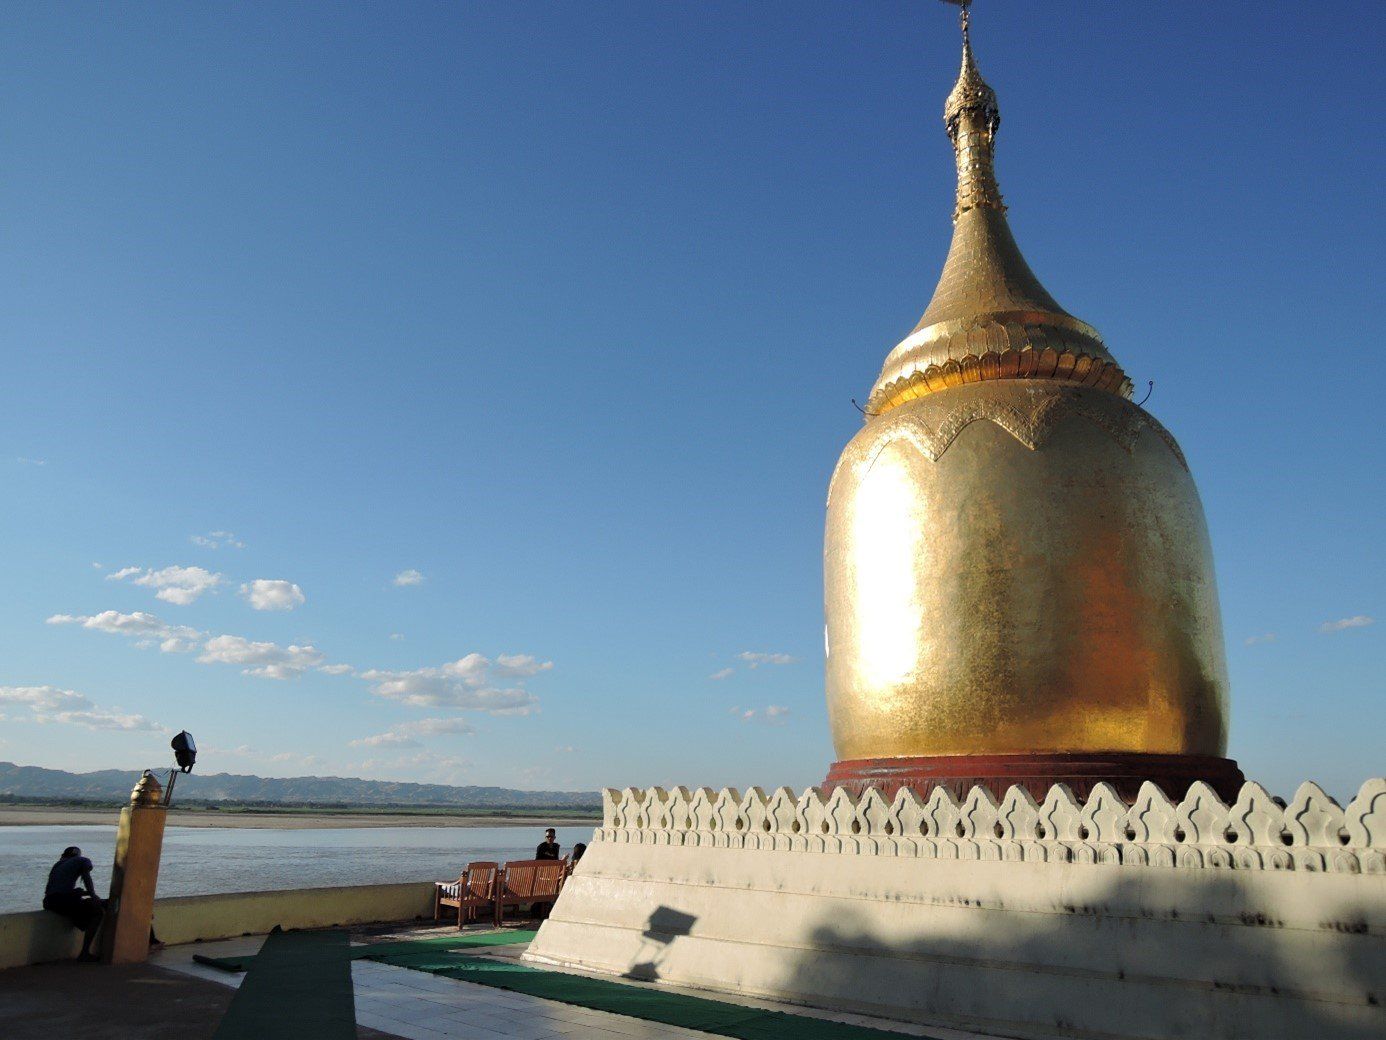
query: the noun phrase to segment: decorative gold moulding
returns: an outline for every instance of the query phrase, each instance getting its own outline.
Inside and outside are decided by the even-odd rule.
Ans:
[[[869,396],[866,410],[870,416],[879,416],[904,403],[950,387],[992,380],[1021,379],[1050,380],[1095,388],[1125,397],[1131,396],[1132,383],[1116,362],[1088,354],[1027,345],[1021,349],[972,354],[917,368],[881,386]]]
[[[1013,310],[978,314],[941,321],[919,328],[891,351],[867,403],[867,413],[877,416],[900,404],[952,386],[994,379],[1051,379],[1099,388],[1130,397],[1132,383],[1090,325],[1065,313]]]

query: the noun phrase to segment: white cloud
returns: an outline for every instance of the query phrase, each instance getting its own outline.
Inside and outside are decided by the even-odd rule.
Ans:
[[[17,457],[16,460],[20,465],[30,465],[40,467],[48,465],[48,460],[40,458],[26,457]]]
[[[576,749],[573,745],[562,745],[555,748],[556,753],[567,754],[575,753]]]
[[[232,533],[227,531],[213,531],[203,535],[193,535],[189,537],[192,544],[205,548],[215,549],[226,547],[241,549],[245,548],[245,544]]]
[[[297,677],[307,670],[324,664],[324,655],[314,647],[293,645],[283,647],[271,642],[258,642],[231,635],[220,635],[208,639],[203,646],[203,652],[197,659],[199,663],[222,663],[243,666],[243,674],[279,680]]]
[[[411,568],[400,572],[395,575],[392,583],[396,586],[403,587],[416,586],[422,584],[425,579],[423,574],[419,571]]]
[[[743,723],[760,722],[771,725],[783,725],[791,711],[787,706],[779,705],[769,705],[762,709],[751,708],[743,710],[740,706],[730,708],[730,713],[740,719]]]
[[[393,641],[403,641],[405,637],[402,633],[394,632],[389,635],[389,639]]]
[[[268,756],[268,761],[281,764],[290,763],[302,768],[310,769],[323,763],[323,759],[315,754],[304,754],[296,752],[282,752]]]
[[[188,626],[170,625],[154,615],[144,612],[125,614],[109,609],[97,615],[79,616],[60,614],[49,616],[47,624],[78,624],[87,629],[125,636],[134,639],[137,645],[143,647],[157,646],[164,653],[190,652],[196,649],[206,634]]]
[[[1365,627],[1374,624],[1374,618],[1362,614],[1333,621],[1327,621],[1320,625],[1319,631],[1323,633],[1331,633],[1353,628]]]
[[[132,584],[156,589],[156,598],[177,605],[190,605],[204,593],[217,587],[224,581],[223,575],[211,572],[199,566],[184,567],[175,565],[155,570],[143,570],[138,567],[125,567],[106,576],[108,581],[130,580]]]
[[[708,678],[713,681],[721,681],[727,679],[735,673],[735,668],[727,667],[711,674]]]
[[[62,712],[46,716],[42,715],[36,716],[37,721],[76,725],[91,730],[139,731],[172,732],[170,728],[154,722],[139,714],[122,714],[99,710]]]
[[[552,662],[541,662],[532,656],[523,654],[517,655],[499,654],[492,669],[499,675],[521,678],[530,677],[544,671],[552,670]],[[480,655],[468,655],[469,659]]]
[[[263,757],[252,746],[244,744],[229,748],[199,744],[199,757],[205,762],[210,757],[236,757],[240,758]]]
[[[214,759],[231,758],[256,760],[278,764],[292,763],[304,768],[309,768],[323,764],[324,760],[320,755],[289,751],[270,754],[252,745],[243,744],[232,747],[227,747],[199,744],[199,763],[210,762]]]
[[[500,655],[494,662],[480,654],[472,653],[444,665],[405,671],[371,670],[360,673],[360,677],[371,683],[373,692],[380,696],[416,706],[444,706],[461,709],[483,711],[493,714],[528,714],[537,709],[538,699],[522,686],[523,679],[552,668],[552,662],[541,662],[529,655]],[[503,685],[507,679],[515,685]]]
[[[61,689],[50,685],[40,686],[0,686],[0,704],[19,705],[38,713],[85,710],[93,707],[91,701],[84,695],[72,690]]]
[[[1244,640],[1244,645],[1249,646],[1272,643],[1277,640],[1277,634],[1272,632],[1266,633],[1249,637]]]
[[[423,746],[416,738],[392,728],[386,732],[350,741],[350,746],[381,747],[400,747],[415,748]]]
[[[281,579],[255,579],[240,586],[240,593],[256,611],[286,611],[304,603],[306,599],[301,589],[297,584]]]
[[[750,668],[754,669],[763,664],[772,665],[787,665],[795,663],[796,659],[785,653],[768,653],[744,651],[736,655],[739,660],[747,663]]]
[[[242,666],[244,674],[268,679],[285,679],[298,677],[311,668],[335,675],[351,673],[351,666],[328,664],[322,652],[311,646],[290,645],[286,647],[270,642],[258,642],[234,635],[212,635],[187,626],[169,625],[156,616],[143,612],[123,614],[113,610],[92,616],[54,615],[47,619],[48,624],[79,624],[83,628],[127,636],[141,649],[156,646],[165,653],[201,651],[196,661],[205,664],[222,663]]]
[[[471,762],[458,756],[446,755],[425,750],[421,750],[409,755],[399,756],[392,759],[369,759],[359,764],[359,771],[365,774],[373,774],[382,779],[398,779],[403,772],[423,771],[435,782],[457,783],[471,766]]]
[[[0,686],[0,704],[16,705],[29,708],[34,722],[74,725],[93,730],[151,731],[172,732],[166,727],[158,724],[139,714],[123,714],[98,708],[84,694],[50,685],[36,686]]]
[[[455,717],[451,718],[433,718],[414,721],[401,724],[411,732],[427,736],[447,734],[471,734],[476,732],[475,727],[464,719]]]
[[[377,695],[415,706],[433,707],[445,706],[466,710],[485,711],[494,714],[528,714],[537,708],[537,698],[522,688],[473,687],[441,674],[439,669],[420,669],[413,672],[400,673],[366,672],[361,676],[374,684],[372,688]]]
[[[382,733],[351,741],[350,746],[380,747],[384,746],[407,747],[422,747],[418,738],[447,734],[471,734],[476,732],[474,726],[460,718],[429,718],[399,724]]]

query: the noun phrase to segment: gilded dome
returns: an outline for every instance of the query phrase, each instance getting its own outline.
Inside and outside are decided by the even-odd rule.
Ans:
[[[952,245],[932,299],[912,334],[890,352],[868,403],[866,424],[843,452],[830,485],[824,548],[828,710],[840,763],[862,763],[858,779],[866,783],[882,761],[1129,755],[1179,758],[1197,774],[1226,767],[1227,681],[1218,599],[1207,529],[1194,482],[1174,437],[1130,398],[1130,382],[1094,328],[1067,313],[1042,286],[1014,243],[991,165],[999,115],[995,94],[982,78],[965,35],[962,68],[944,111],[959,174]]]

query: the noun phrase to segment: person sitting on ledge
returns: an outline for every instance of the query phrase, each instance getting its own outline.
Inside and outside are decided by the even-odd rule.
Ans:
[[[560,856],[560,847],[556,840],[556,831],[552,828],[545,830],[545,840],[536,847],[535,860],[558,860]]]
[[[85,930],[79,960],[94,961],[98,959],[91,947],[104,915],[104,902],[96,896],[91,874],[93,867],[92,861],[82,855],[80,847],[72,846],[65,849],[60,858],[50,870],[43,900],[43,908],[67,918],[75,927]],[[78,890],[79,881],[85,888],[85,892]]]

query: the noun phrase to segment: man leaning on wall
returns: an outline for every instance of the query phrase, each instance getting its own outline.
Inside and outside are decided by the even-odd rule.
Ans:
[[[98,957],[91,948],[105,914],[105,903],[96,894],[91,874],[93,867],[92,861],[83,855],[79,847],[71,846],[64,850],[59,859],[50,870],[43,900],[43,909],[64,916],[74,927],[84,930],[83,944],[78,959],[82,961],[97,961]]]

